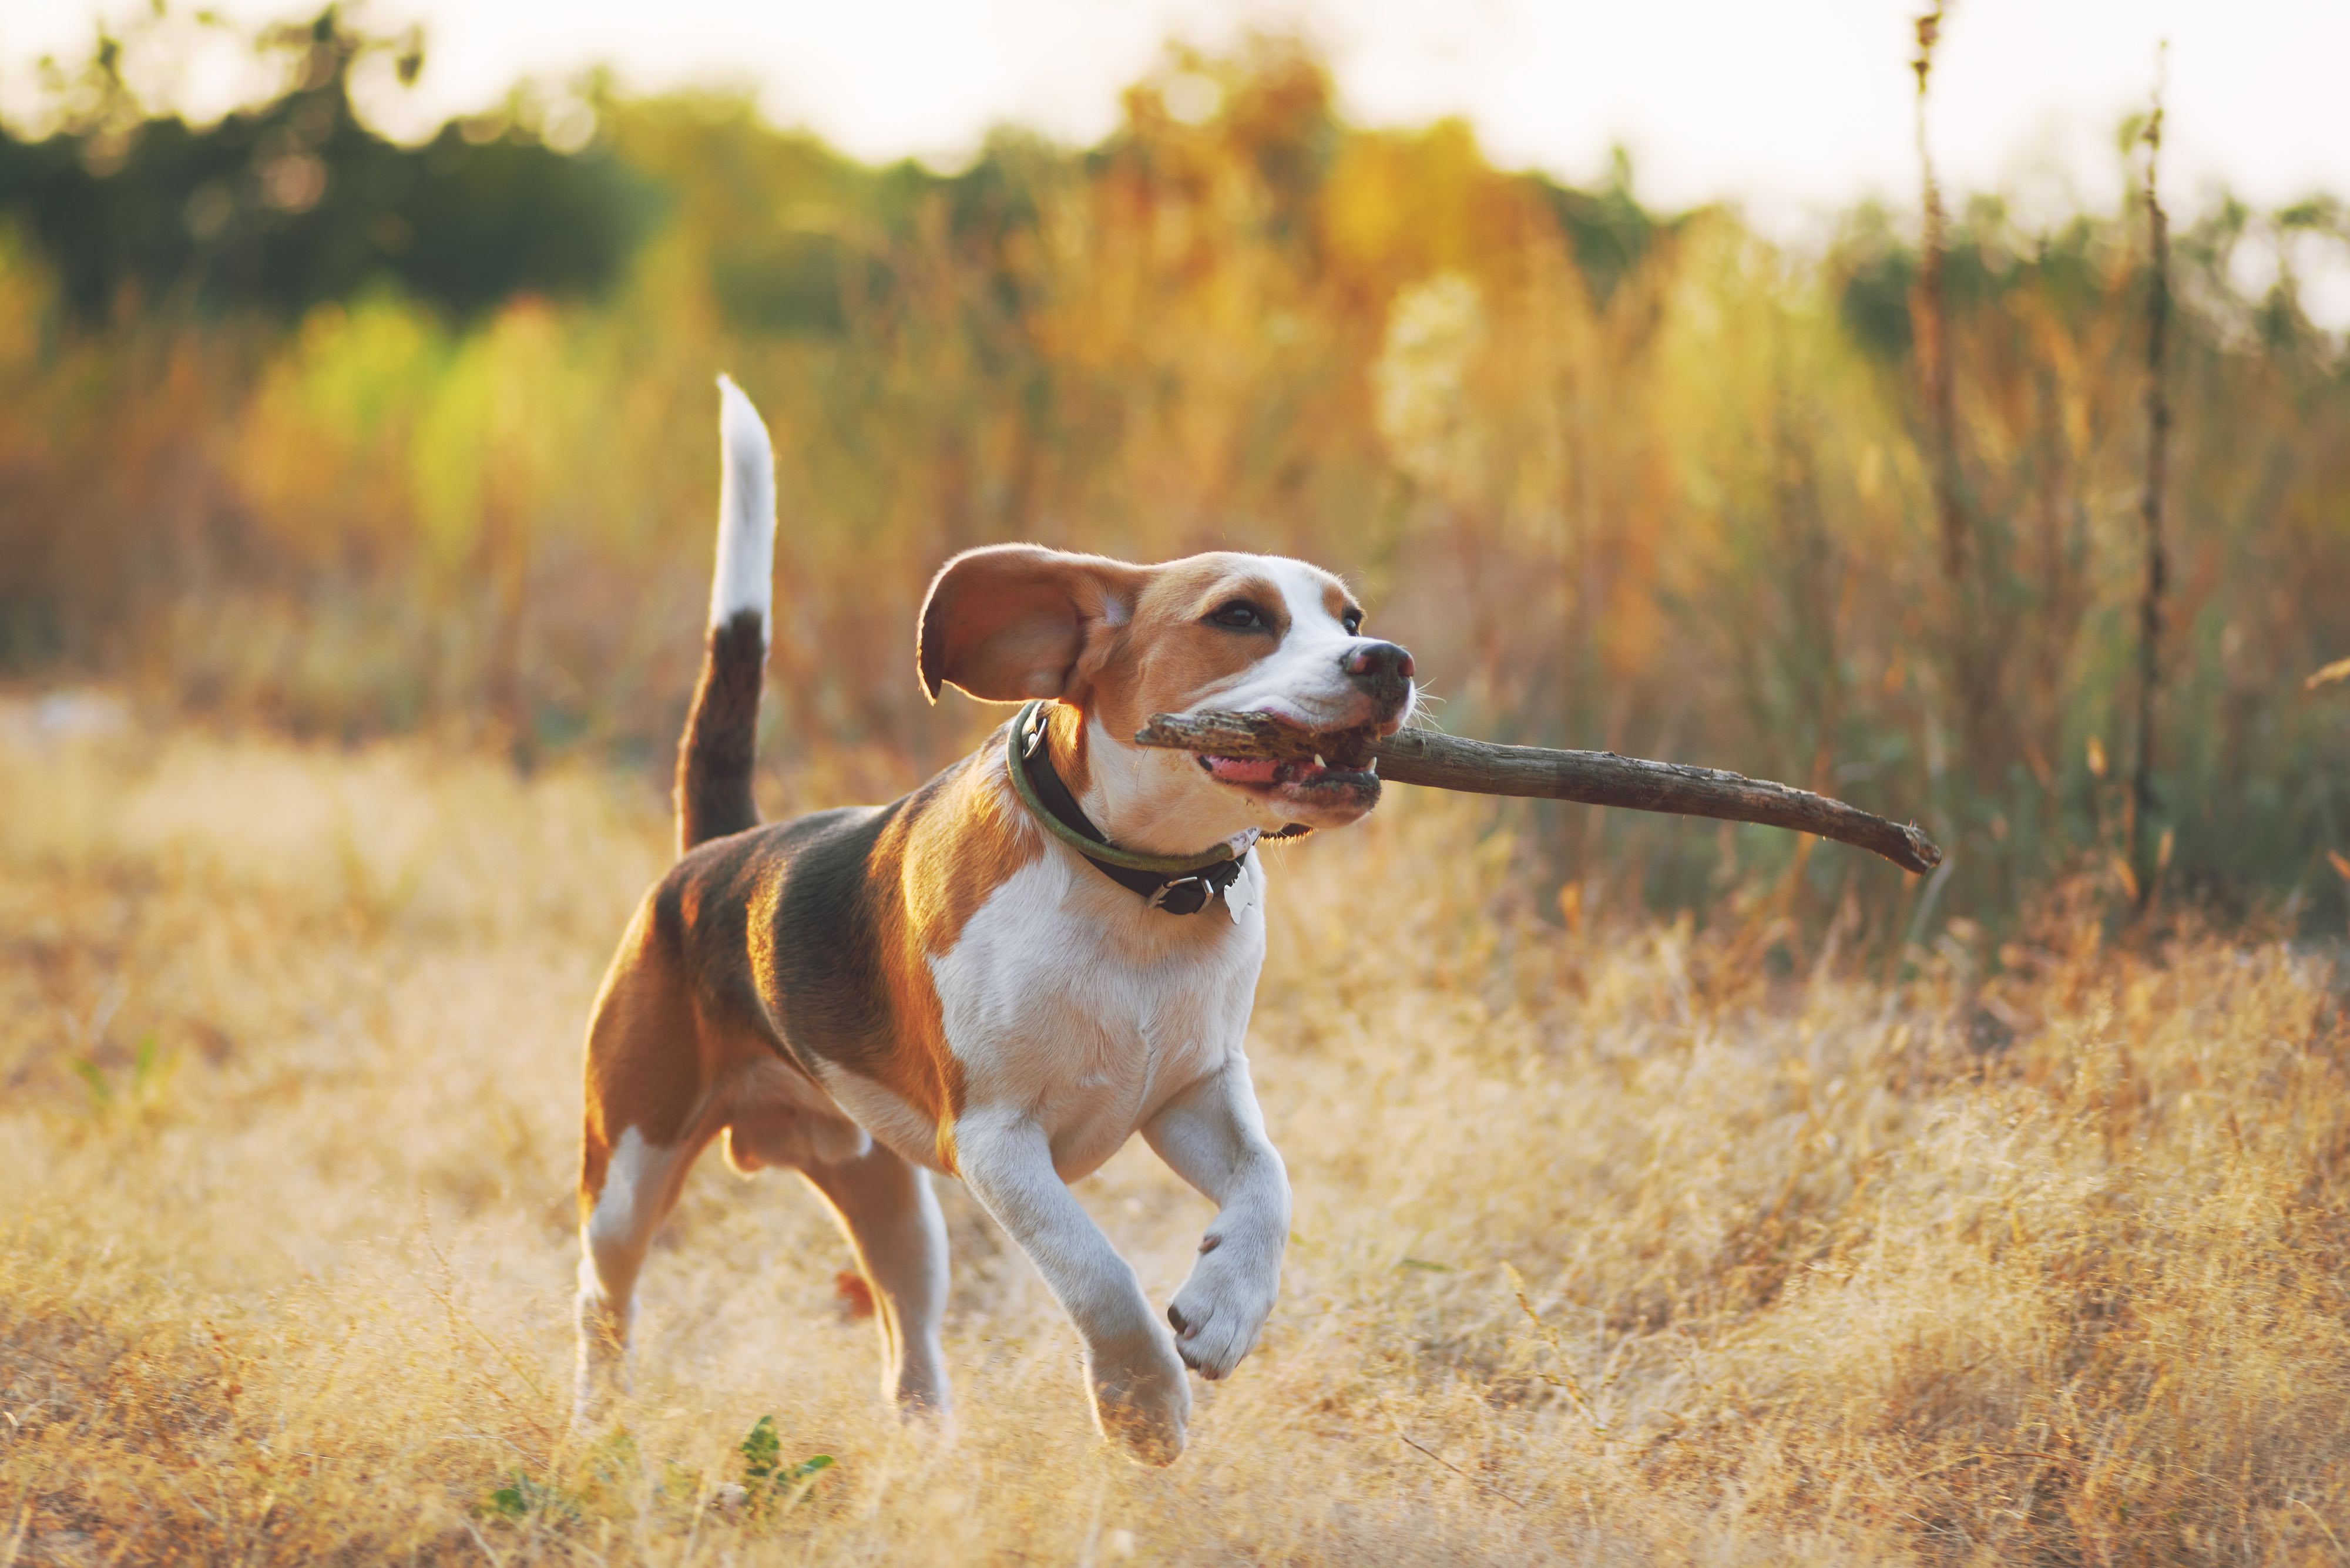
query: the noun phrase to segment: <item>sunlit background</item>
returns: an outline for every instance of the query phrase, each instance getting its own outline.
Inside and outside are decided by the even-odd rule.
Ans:
[[[421,25],[431,41],[430,63],[412,91],[362,90],[362,106],[390,134],[417,138],[449,118],[495,107],[524,77],[560,83],[602,68],[631,93],[722,84],[749,90],[775,124],[806,127],[859,160],[964,166],[993,127],[1016,123],[1068,143],[1092,144],[1115,130],[1122,89],[1160,63],[1170,40],[1222,52],[1253,31],[1308,38],[1332,71],[1336,106],[1354,124],[1398,127],[1465,117],[1494,162],[1586,182],[1603,176],[1614,146],[1632,152],[1644,196],[1672,208],[1729,199],[1773,238],[1820,239],[1835,212],[1864,197],[1914,202],[1911,80],[1898,66],[1910,47],[1912,8],[1893,0],[1684,0],[1654,6],[1508,0],[1439,5],[1420,0],[879,0],[861,5],[692,0],[653,7],[614,0],[380,0],[351,12],[385,29]],[[2160,40],[2170,40],[2171,179],[2189,207],[2225,191],[2266,207],[2350,186],[2350,109],[2338,90],[2336,62],[2350,55],[2350,10],[2316,0],[2256,0],[2223,6],[2182,0],[1967,0],[1943,52],[1931,139],[1948,178],[1964,189],[2001,189],[2048,215],[2112,193],[2115,126],[2145,107]],[[97,21],[126,7],[62,0],[0,18],[0,108],[36,113],[35,60],[82,51]],[[257,88],[252,61],[226,39],[147,63],[157,93],[207,119],[247,100]],[[2335,329],[2350,325],[2350,262],[2313,245],[2300,260],[2311,315]],[[211,8],[244,23],[304,12],[276,0],[235,0]],[[2251,246],[2240,262],[2247,282],[2277,262]]]
[[[955,547],[1014,536],[1156,557],[1214,544],[1295,550],[1353,574],[1418,654],[1445,722],[1469,733],[1684,755],[1837,790],[1924,821],[1962,850],[1919,910],[1980,916],[2085,863],[2331,919],[2345,732],[2328,692],[2300,682],[2350,647],[2342,326],[2350,319],[2350,118],[2330,72],[2350,51],[2350,12],[2325,6],[1958,4],[1941,29],[1922,124],[1948,218],[1939,270],[1925,268],[1915,11],[1897,3],[1669,6],[1148,4],[483,5],[384,0],[313,26],[298,7],[18,9],[0,34],[10,466],[0,648],[16,670],[126,680],[175,705],[350,736],[424,729],[491,738],[525,762],[577,752],[659,763],[686,685],[706,527],[711,374],[731,367],[776,425],[785,505],[774,720],[829,742],[775,758],[864,793],[903,787],[983,720],[928,711],[903,674],[908,620],[923,579]],[[1783,840],[1547,811],[1534,821],[1531,877],[1600,904],[1697,905],[1791,861]],[[2150,110],[2161,94],[2174,404],[2152,688],[2143,677]],[[1801,871],[1808,911],[1922,897],[1887,870]]]
[[[2350,1521],[2350,6],[1955,1],[1935,47],[1919,162],[1916,5],[1883,4],[694,4],[686,0],[198,12],[0,2],[0,1564],[944,1563],[2275,1564],[2338,1561]],[[1950,853],[1931,877],[1770,829],[1396,786],[1361,826],[1279,847],[1247,1055],[1297,1199],[1278,1308],[1235,1376],[1197,1385],[1189,1453],[1148,1474],[1108,1454],[1087,1422],[1068,1319],[958,1181],[939,1182],[956,1269],[944,1331],[959,1424],[904,1427],[874,1394],[876,1322],[830,1217],[794,1178],[701,1162],[649,1262],[635,1401],[614,1429],[571,1427],[582,1027],[616,937],[674,854],[668,778],[709,603],[720,370],[755,398],[775,436],[781,524],[757,797],[769,816],[895,795],[977,742],[1003,711],[919,691],[912,621],[930,575],[957,549],[1017,537],[1151,561],[1212,545],[1292,552],[1347,574],[1454,733],[1735,767],[1919,822]],[[1136,1140],[1076,1191],[1159,1303],[1193,1263],[1210,1209]]]

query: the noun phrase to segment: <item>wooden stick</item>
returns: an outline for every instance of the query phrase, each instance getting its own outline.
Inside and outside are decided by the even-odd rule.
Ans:
[[[1942,850],[1914,826],[1898,824],[1811,792],[1721,771],[1591,752],[1498,744],[1409,729],[1380,741],[1362,731],[1316,735],[1262,714],[1211,712],[1185,716],[1155,714],[1135,736],[1136,743],[1230,757],[1309,760],[1318,755],[1340,766],[1375,765],[1382,780],[1480,794],[1550,799],[1758,824],[1813,834],[1869,850],[1914,873],[1929,872],[1942,862]]]

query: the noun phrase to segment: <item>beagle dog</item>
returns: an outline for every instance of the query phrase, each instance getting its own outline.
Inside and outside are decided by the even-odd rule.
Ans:
[[[916,667],[931,700],[949,683],[983,701],[1025,704],[977,750],[900,800],[761,825],[751,793],[757,709],[770,628],[775,483],[767,432],[746,397],[722,377],[723,475],[715,578],[705,657],[680,746],[676,787],[680,858],[638,907],[597,997],[586,1045],[577,1376],[578,1418],[592,1425],[625,1386],[633,1299],[649,1242],[698,1156],[715,1139],[733,1169],[796,1168],[831,1206],[871,1287],[884,1344],[884,1388],[904,1409],[943,1413],[951,1402],[940,1337],[949,1265],[932,1173],[959,1177],[1033,1262],[1076,1327],[1098,1428],[1139,1461],[1165,1464],[1180,1453],[1191,1399],[1184,1366],[1218,1379],[1252,1348],[1274,1302],[1292,1206],[1284,1167],[1263,1129],[1243,1044],[1266,941],[1258,838],[1354,823],[1378,799],[1376,772],[1140,749],[1130,739],[1149,715],[1211,708],[1270,713],[1310,732],[1395,731],[1413,711],[1412,661],[1402,648],[1361,635],[1362,611],[1339,578],[1292,558],[1217,552],[1150,566],[1015,544],[965,551],[937,573],[920,617]],[[1219,1210],[1163,1318],[1069,1189],[1137,1133]]]

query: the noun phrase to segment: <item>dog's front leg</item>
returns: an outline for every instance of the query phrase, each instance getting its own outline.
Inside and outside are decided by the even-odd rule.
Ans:
[[[1275,1300],[1291,1215],[1291,1195],[1283,1162],[1266,1137],[1244,1058],[1236,1052],[1222,1068],[1175,1096],[1141,1129],[1152,1147],[1170,1168],[1220,1207],[1203,1237],[1193,1270],[1168,1309],[1181,1358],[1211,1380],[1226,1376],[1253,1347]]]
[[[1191,1398],[1182,1366],[1132,1272],[1069,1191],[1055,1168],[1048,1139],[1041,1127],[1016,1112],[969,1112],[955,1124],[955,1144],[959,1171],[978,1200],[1026,1252],[1073,1321],[1084,1343],[1087,1371],[1099,1428],[1142,1463],[1169,1464],[1181,1452]]]

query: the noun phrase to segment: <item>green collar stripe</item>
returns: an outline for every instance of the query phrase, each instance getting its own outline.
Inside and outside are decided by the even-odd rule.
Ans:
[[[1132,851],[1084,836],[1059,818],[1043,802],[1028,772],[1026,755],[1033,727],[1045,704],[1032,701],[1014,716],[1006,742],[1007,767],[1016,793],[1030,813],[1047,832],[1083,856],[1134,870],[1173,877],[1186,876],[1235,858],[1229,845],[1218,845],[1211,853],[1184,857],[1159,856]]]

